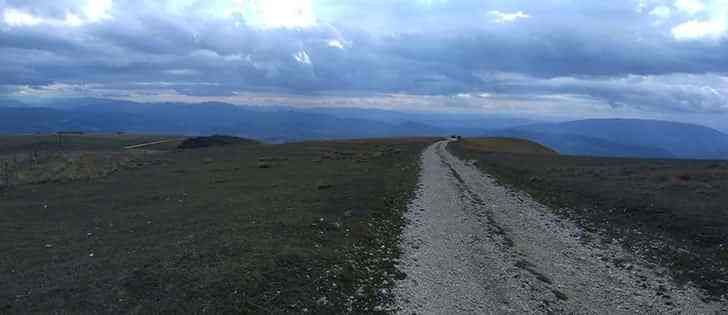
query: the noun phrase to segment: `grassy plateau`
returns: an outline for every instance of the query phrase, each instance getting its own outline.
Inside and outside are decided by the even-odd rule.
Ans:
[[[122,135],[68,135],[61,149],[53,136],[0,136],[0,164],[10,165],[6,181],[0,180],[0,313],[297,313],[336,314],[344,313],[385,312],[392,298],[391,287],[399,276],[394,264],[399,255],[398,240],[402,225],[402,214],[417,182],[419,154],[433,139],[366,140],[265,145],[248,141],[217,147],[177,150],[181,138]],[[175,141],[135,150],[124,150],[128,146],[171,139]]]

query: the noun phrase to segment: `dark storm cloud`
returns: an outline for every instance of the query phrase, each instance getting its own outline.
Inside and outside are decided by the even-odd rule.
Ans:
[[[222,14],[232,1],[148,0],[114,1],[108,11],[90,15],[85,0],[42,1],[0,0],[0,62],[5,65],[0,71],[0,85],[43,86],[54,83],[101,85],[106,90],[172,90],[181,94],[199,96],[228,96],[240,91],[276,91],[307,94],[322,91],[353,91],[431,95],[487,92],[528,97],[549,94],[576,94],[613,104],[657,111],[725,111],[725,82],[721,75],[728,71],[728,47],[723,39],[678,41],[670,30],[681,21],[656,20],[649,12],[659,5],[670,5],[669,1],[651,0],[639,11],[639,1],[526,1],[424,0],[314,1],[313,8],[319,22],[314,27],[258,27],[244,14]],[[631,85],[625,77],[640,83]]]

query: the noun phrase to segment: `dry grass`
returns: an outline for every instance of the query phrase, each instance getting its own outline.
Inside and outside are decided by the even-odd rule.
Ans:
[[[97,177],[93,170],[108,168],[110,162],[120,163],[127,151],[117,151],[120,156],[105,155],[86,146],[80,151],[63,153],[71,160],[58,167],[66,180],[21,184],[0,191],[0,303],[0,314],[24,313],[123,314],[143,313],[304,314],[386,313],[374,308],[390,301],[399,250],[398,244],[404,210],[417,182],[419,152],[433,140],[394,140],[324,142],[277,145],[236,145],[195,150],[174,150],[143,155],[112,173]],[[112,137],[98,143],[99,150],[132,142]],[[0,138],[0,144],[20,141]],[[258,167],[264,161],[269,167]]]
[[[511,153],[522,154],[545,155],[558,155],[558,152],[540,144],[528,140],[509,138],[484,138],[482,139],[466,139],[461,141],[461,145],[468,150],[479,152],[490,152]]]

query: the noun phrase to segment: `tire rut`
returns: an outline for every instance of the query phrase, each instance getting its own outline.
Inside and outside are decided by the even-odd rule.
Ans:
[[[616,244],[598,241],[599,235],[587,235],[571,222],[559,218],[528,196],[499,186],[492,177],[483,174],[473,166],[456,158],[446,150],[447,142],[439,142],[428,148],[422,155],[422,171],[417,196],[411,203],[405,219],[409,222],[402,235],[402,258],[399,268],[408,276],[396,286],[397,308],[401,314],[628,314],[636,313],[661,314],[715,314],[727,311],[724,303],[705,303],[700,291],[691,286],[677,287],[662,270],[627,254]]]

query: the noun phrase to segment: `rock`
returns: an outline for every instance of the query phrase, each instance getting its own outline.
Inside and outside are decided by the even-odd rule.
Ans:
[[[264,169],[268,169],[272,167],[272,164],[271,164],[267,162],[259,162],[258,164],[258,168]]]
[[[327,297],[320,297],[316,302],[317,304],[322,305],[328,305],[328,301]]]
[[[320,182],[317,185],[317,189],[320,190],[324,190],[328,189],[333,188],[333,185],[328,183]]]

